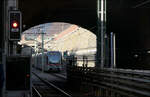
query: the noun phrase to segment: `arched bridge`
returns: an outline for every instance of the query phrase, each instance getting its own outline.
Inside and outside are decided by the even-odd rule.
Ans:
[[[31,1],[25,0],[21,0],[23,1],[19,1],[19,10],[21,10],[23,17],[23,24],[27,26],[25,28],[24,30],[39,24],[51,22],[65,22],[75,24],[83,27],[89,29],[91,29],[96,26],[97,16],[97,10],[96,12],[97,4],[97,0],[41,0],[29,0]]]

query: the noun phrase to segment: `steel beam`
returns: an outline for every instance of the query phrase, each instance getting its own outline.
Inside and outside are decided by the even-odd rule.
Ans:
[[[148,0],[143,2],[139,4],[138,4],[132,8],[137,8],[145,5],[146,4],[150,3],[150,0]]]

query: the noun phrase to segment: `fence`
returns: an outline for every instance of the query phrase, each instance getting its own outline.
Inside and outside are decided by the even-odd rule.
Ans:
[[[77,83],[82,85],[82,87],[90,88],[87,91],[89,92],[88,96],[99,97],[150,97],[150,71],[135,70],[125,69],[112,69],[108,68],[102,69],[97,69],[93,67],[80,67],[72,65],[68,65],[67,67],[67,71],[68,75],[67,76],[70,81],[79,82]]]

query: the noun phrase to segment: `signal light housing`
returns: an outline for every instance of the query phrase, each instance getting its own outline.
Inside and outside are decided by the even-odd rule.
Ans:
[[[21,38],[22,24],[22,16],[20,11],[10,11],[9,14],[9,40],[15,41],[19,41]]]

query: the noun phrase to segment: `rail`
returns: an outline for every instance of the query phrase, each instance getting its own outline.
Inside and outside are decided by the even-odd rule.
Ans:
[[[41,78],[41,77],[36,74],[37,73],[31,72],[44,83],[49,86],[53,87],[53,89],[57,90],[59,92],[65,96],[63,97],[73,97],[71,95],[67,93],[63,90],[53,84],[46,80]],[[37,91],[36,90],[36,92],[37,92]],[[38,92],[38,94],[39,94],[39,93]]]
[[[68,74],[68,78],[71,78],[75,80],[80,80],[82,84],[84,84],[99,88],[101,88],[108,92],[110,91],[112,92],[116,95],[121,95],[116,97],[150,97],[150,71],[139,70],[121,69],[112,69],[108,68],[100,69],[85,67],[81,67],[68,65],[67,72]],[[108,96],[102,96],[105,97],[110,97]],[[111,97],[115,97],[117,96],[113,96]]]
[[[42,97],[42,95],[39,93],[39,91],[37,90],[34,85],[32,85],[33,91],[35,91],[37,93],[33,95],[37,95],[35,97]],[[34,97],[34,96],[33,97]]]

